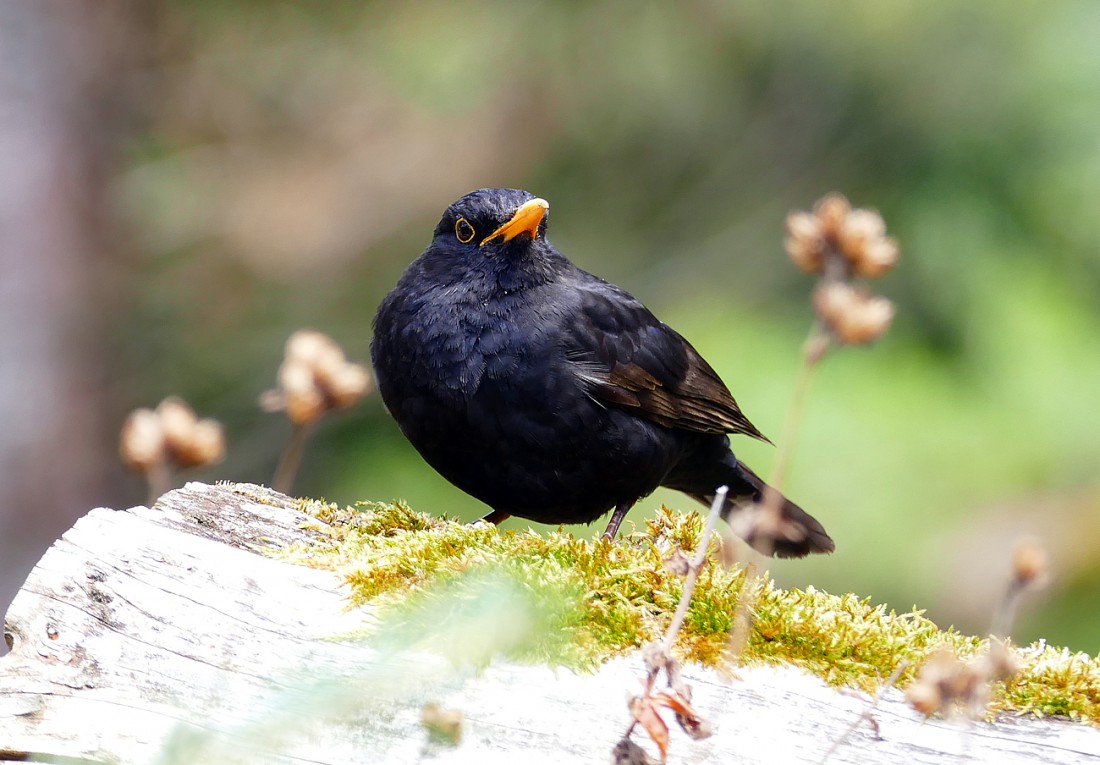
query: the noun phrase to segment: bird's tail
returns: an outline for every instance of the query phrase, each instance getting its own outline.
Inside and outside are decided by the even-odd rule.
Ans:
[[[786,558],[800,558],[812,553],[829,553],[834,551],[836,545],[819,522],[800,507],[769,486],[747,466],[730,454],[728,459],[723,461],[724,473],[721,480],[729,489],[722,515],[733,531],[757,551],[765,555]],[[709,506],[713,502],[714,492],[705,493],[689,490],[687,494]],[[778,496],[774,499],[768,500],[773,491]]]

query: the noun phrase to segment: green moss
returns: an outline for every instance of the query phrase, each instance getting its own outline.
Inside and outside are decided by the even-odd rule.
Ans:
[[[531,532],[502,531],[487,525],[467,525],[414,512],[403,504],[364,503],[353,509],[306,501],[301,508],[313,517],[324,540],[284,552],[296,562],[337,571],[349,585],[351,605],[371,604],[379,618],[371,638],[384,645],[426,647],[467,661],[486,662],[499,652],[516,659],[585,668],[662,636],[680,597],[683,581],[662,564],[674,549],[693,550],[702,531],[702,517],[661,508],[645,528],[614,543],[578,539],[564,530],[544,536]],[[903,660],[910,662],[898,685],[905,686],[931,649],[946,642],[964,659],[984,650],[985,640],[940,629],[918,611],[900,614],[852,595],[834,596],[811,587],[804,590],[778,588],[764,577],[756,603],[752,633],[742,659],[748,662],[794,663],[834,684],[872,689]],[[994,689],[992,708],[997,711],[1066,715],[1100,723],[1100,662],[1095,658],[1037,644],[1019,650],[1023,668],[1013,680]],[[713,544],[675,648],[681,658],[714,666],[727,662],[731,628],[746,579],[743,569],[721,566]]]

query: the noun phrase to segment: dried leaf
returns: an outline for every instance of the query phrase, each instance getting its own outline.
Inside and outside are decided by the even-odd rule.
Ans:
[[[669,740],[669,728],[659,713],[656,700],[651,697],[635,696],[630,701],[629,705],[630,711],[635,720],[642,726],[661,752],[662,760],[666,759]]]
[[[700,717],[691,704],[690,700],[673,691],[663,691],[654,696],[655,701],[673,710],[682,729],[695,740],[706,738],[713,734],[713,726],[707,721]]]

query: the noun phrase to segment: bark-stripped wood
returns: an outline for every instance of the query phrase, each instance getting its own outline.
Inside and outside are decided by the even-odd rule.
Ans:
[[[640,688],[641,658],[615,660],[590,676],[497,662],[480,674],[422,654],[380,654],[350,636],[372,623],[369,611],[349,610],[337,575],[282,562],[261,553],[317,533],[287,498],[257,487],[189,485],[164,497],[154,509],[92,510],[54,545],[31,574],[5,618],[12,653],[0,659],[0,761],[53,757],[69,763],[405,763],[516,763],[606,762],[627,721],[625,695]],[[793,669],[750,668],[733,684],[704,668],[688,667],[696,708],[716,725],[716,735],[700,742],[673,731],[669,762],[814,763],[868,703]],[[1100,732],[1088,725],[1049,720],[1003,719],[994,724],[924,721],[892,690],[874,712],[881,733],[861,725],[829,760],[834,763],[939,763],[959,761],[1003,764],[1100,762]],[[419,718],[426,701],[464,713],[464,735],[457,748],[429,742]]]

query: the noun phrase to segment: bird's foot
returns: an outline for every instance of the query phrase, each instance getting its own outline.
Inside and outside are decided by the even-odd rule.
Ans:
[[[607,527],[602,536],[604,540],[612,541],[616,538],[619,527],[631,505],[629,504],[621,504],[616,507],[609,522]]]
[[[511,514],[503,511],[494,510],[476,521],[477,522],[482,522],[494,525],[498,525],[512,516]]]

